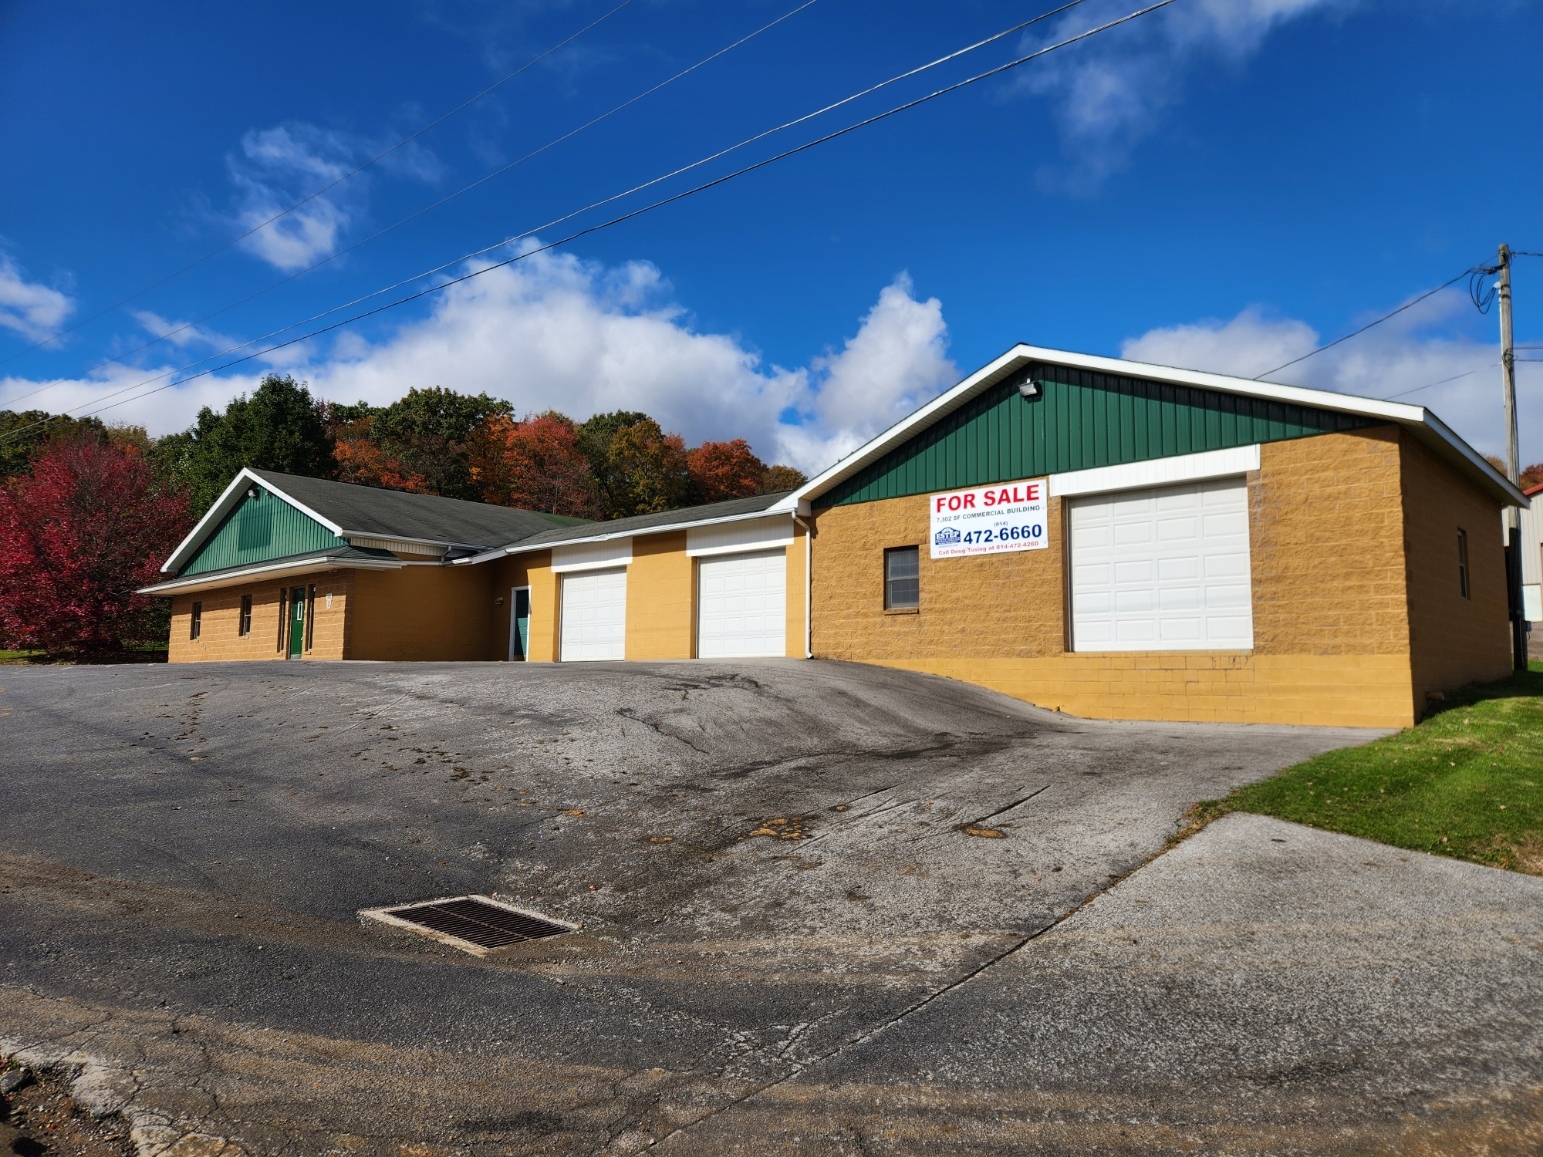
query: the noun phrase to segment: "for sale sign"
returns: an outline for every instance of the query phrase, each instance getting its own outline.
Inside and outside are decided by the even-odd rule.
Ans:
[[[1048,547],[1047,479],[1035,479],[934,495],[930,496],[931,528],[931,559],[969,555],[999,553]]]

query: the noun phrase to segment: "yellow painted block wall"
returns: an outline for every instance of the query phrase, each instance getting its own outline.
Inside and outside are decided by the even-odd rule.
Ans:
[[[494,598],[503,597],[504,604],[495,608],[492,624],[494,658],[507,658],[513,587],[524,586],[531,587],[531,604],[528,643],[530,661],[552,662],[556,659],[558,640],[558,576],[552,572],[550,551],[542,551],[512,557],[490,564]]]
[[[687,537],[685,531],[634,537],[632,546],[633,558],[627,569],[625,657],[630,660],[678,659],[695,657],[695,560],[687,555]]]
[[[285,659],[286,651],[279,642],[280,595],[292,587],[316,585],[317,595],[312,632],[312,648],[303,658],[336,659],[345,658],[347,610],[352,571],[325,571],[261,583],[240,585],[173,596],[168,660],[176,662]],[[247,636],[239,635],[240,599],[248,593],[253,599],[251,630]],[[190,639],[193,603],[202,604],[200,638]],[[329,593],[333,600],[330,608],[326,602]]]
[[[955,677],[1074,714],[1108,718],[1406,726],[1414,720],[1400,503],[1401,434],[1389,427],[1264,445],[1260,470],[1249,475],[1256,647],[1248,652],[1073,653],[1067,649],[1066,504],[1052,498],[1049,511],[1050,545],[1043,550],[933,561],[929,557],[927,497],[919,496],[831,508],[818,513],[814,543],[814,651],[816,656],[876,663]],[[921,605],[917,613],[899,614],[883,610],[883,549],[903,545],[919,546]]]
[[[351,659],[402,661],[480,661],[503,656],[493,651],[493,569],[488,566],[409,565],[394,571],[355,570],[350,605],[347,657]]]
[[[805,608],[808,592],[806,561],[806,531],[795,522],[793,543],[787,547],[785,596],[786,608],[786,656],[792,658],[806,658],[805,630],[806,626]]]
[[[1421,444],[1406,436],[1402,446],[1403,507],[1408,569],[1408,602],[1412,627],[1413,678],[1417,709],[1424,709],[1427,692],[1452,690],[1468,683],[1503,678],[1510,672],[1512,663],[1500,505]],[[1460,586],[1457,530],[1466,531],[1470,584],[1469,597],[1464,598]]]

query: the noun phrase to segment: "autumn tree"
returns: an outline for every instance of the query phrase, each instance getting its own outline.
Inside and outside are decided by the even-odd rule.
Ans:
[[[758,495],[768,467],[754,453],[746,440],[737,438],[726,442],[706,441],[688,452],[687,460],[694,500],[702,504]]]
[[[808,480],[807,476],[793,467],[781,464],[767,467],[761,478],[759,493],[770,494],[794,490],[804,485]]]
[[[10,647],[44,649],[50,653],[91,654],[165,636],[165,603],[133,592],[158,580],[158,568],[191,526],[187,499],[158,485],[153,467],[141,451],[87,431],[66,442],[56,443],[35,460],[30,472],[0,489],[0,635]]]
[[[571,419],[553,410],[516,422],[504,415],[491,415],[471,437],[470,473],[486,502],[572,517],[591,518],[600,514],[588,458],[578,446],[578,427]]]
[[[619,518],[666,511],[686,504],[690,496],[691,480],[684,442],[678,434],[666,434],[655,420],[646,418],[618,430],[609,442],[606,460],[606,517]]]

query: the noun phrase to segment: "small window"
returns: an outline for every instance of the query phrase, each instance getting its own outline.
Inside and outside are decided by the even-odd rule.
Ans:
[[[238,634],[244,637],[249,635],[251,631],[252,609],[252,596],[248,594],[242,596],[238,626]]]
[[[884,553],[885,581],[884,609],[914,609],[919,607],[919,548],[914,546],[887,549]]]
[[[1466,531],[1459,529],[1457,533],[1458,563],[1458,573],[1461,596],[1466,599],[1470,598],[1470,580]]]
[[[192,606],[190,622],[190,640],[199,640],[201,632],[201,620],[202,606],[201,602],[194,602]]]

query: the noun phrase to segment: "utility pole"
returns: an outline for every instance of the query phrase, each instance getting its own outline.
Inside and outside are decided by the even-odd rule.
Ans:
[[[1511,252],[1506,244],[1499,245],[1497,292],[1501,342],[1501,361],[1506,432],[1506,474],[1511,484],[1519,486],[1519,436],[1516,404],[1511,291]],[[1527,624],[1522,589],[1520,510],[1515,505],[1506,509],[1507,538],[1506,559],[1515,670],[1527,670]]]

